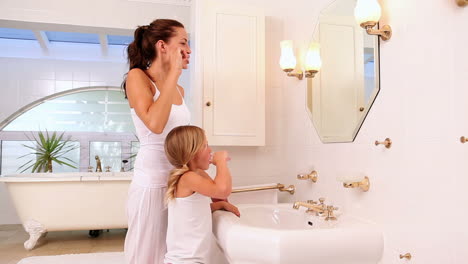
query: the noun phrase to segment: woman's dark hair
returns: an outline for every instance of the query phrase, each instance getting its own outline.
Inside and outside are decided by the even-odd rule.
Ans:
[[[170,38],[174,36],[176,31],[175,28],[184,28],[183,24],[175,20],[167,19],[156,19],[148,25],[140,26],[134,31],[134,41],[130,43],[127,49],[129,68],[129,72],[131,69],[138,68],[144,70],[148,68],[153,60],[158,56],[155,44],[160,40],[167,42]],[[122,86],[125,94],[125,98],[127,98],[126,93],[126,74]]]

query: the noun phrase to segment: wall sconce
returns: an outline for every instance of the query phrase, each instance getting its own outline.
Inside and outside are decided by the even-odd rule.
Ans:
[[[355,18],[358,24],[363,28],[364,28],[369,35],[378,35],[384,40],[389,40],[392,35],[392,30],[389,25],[385,25],[378,29],[373,29],[377,24],[380,18],[381,14],[381,8],[377,0],[357,0],[356,6],[354,12]]]
[[[457,4],[462,7],[467,6],[468,4],[468,0],[457,0]]]
[[[294,72],[293,71],[296,66],[296,59],[293,52],[293,44],[292,40],[285,40],[280,42],[281,52],[280,63],[280,67],[286,72],[288,76],[292,77],[296,77],[300,80],[303,80],[304,74],[302,71]],[[318,43],[312,43],[309,48],[306,55],[305,68],[305,78],[313,78],[320,69],[322,63],[320,57],[320,47]]]
[[[295,73],[292,72],[296,66],[296,59],[294,55],[293,48],[293,44],[292,40],[284,40],[280,42],[281,52],[280,62],[280,66],[283,70],[283,71],[287,72],[287,75],[291,77],[296,77],[300,80],[302,80],[304,74],[300,71]]]
[[[305,67],[305,77],[308,78],[313,78],[315,75],[320,69],[322,64],[320,56],[320,45],[317,43],[312,43],[309,48],[306,54]]]

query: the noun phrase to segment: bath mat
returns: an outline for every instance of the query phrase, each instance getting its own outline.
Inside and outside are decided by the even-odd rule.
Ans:
[[[124,252],[107,252],[105,253],[96,253],[74,254],[61,255],[49,256],[37,256],[25,258],[19,261],[17,264],[73,264],[125,264]]]

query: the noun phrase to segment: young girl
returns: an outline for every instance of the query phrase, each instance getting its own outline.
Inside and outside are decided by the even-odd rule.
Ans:
[[[177,264],[208,263],[209,253],[212,241],[212,220],[211,212],[221,209],[229,211],[240,217],[238,209],[226,201],[211,202],[210,198],[225,199],[230,195],[232,186],[230,173],[227,164],[229,158],[226,150],[214,153],[211,163],[216,166],[217,171],[214,181],[205,171],[209,167],[212,149],[208,146],[204,131],[200,128],[195,126],[180,126],[173,129],[167,136],[165,143],[165,150],[167,158],[174,168],[171,172],[168,182],[167,198],[168,204],[168,225],[166,242],[167,250],[164,263]]]

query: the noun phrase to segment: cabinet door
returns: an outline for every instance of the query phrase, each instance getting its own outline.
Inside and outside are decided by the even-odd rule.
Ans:
[[[207,134],[208,140],[211,145],[254,146],[263,146],[265,142],[265,54],[265,33],[264,16],[255,11],[249,10],[242,10],[242,6],[232,6],[226,1],[201,1],[203,4],[199,10],[200,20],[201,25],[199,39],[203,69],[203,127]]]

